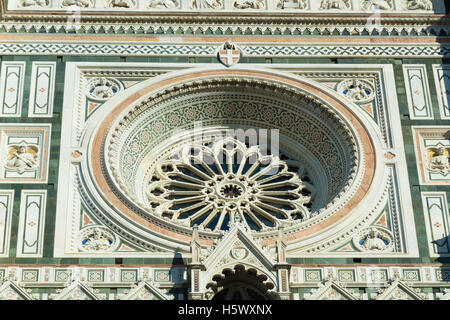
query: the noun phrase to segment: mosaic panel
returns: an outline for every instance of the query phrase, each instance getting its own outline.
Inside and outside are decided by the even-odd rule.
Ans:
[[[1,66],[0,81],[0,117],[21,117],[24,84],[24,80],[26,64],[25,62],[2,62]]]
[[[53,110],[53,104],[55,85],[56,66],[56,62],[33,62],[31,80],[31,85],[28,112],[28,117],[51,117]]]
[[[446,194],[445,192],[429,192],[427,193],[422,193],[422,199],[424,210],[425,221],[426,225],[428,242],[431,256],[450,256],[450,249],[449,238],[450,232],[448,204]]]
[[[318,282],[322,281],[322,274],[321,270],[305,270],[305,278],[304,276],[305,282]]]
[[[433,119],[433,113],[427,74],[425,65],[403,65],[408,105],[411,119]]]
[[[42,256],[44,228],[44,223],[46,204],[47,190],[22,190],[21,199],[21,204],[19,220],[18,242],[17,247],[17,257],[37,257]]]

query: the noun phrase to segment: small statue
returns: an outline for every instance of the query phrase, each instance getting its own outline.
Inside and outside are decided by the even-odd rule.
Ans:
[[[16,149],[18,150],[13,152],[12,158],[7,161],[7,167],[10,168],[15,169],[20,173],[22,173],[26,170],[34,170],[37,165],[37,152],[34,154],[28,151],[26,145],[22,144]],[[36,149],[35,151],[37,151],[37,147]],[[34,147],[29,147],[32,148]]]
[[[411,10],[432,10],[433,8],[433,4],[431,0],[409,0],[407,6],[408,9]]]

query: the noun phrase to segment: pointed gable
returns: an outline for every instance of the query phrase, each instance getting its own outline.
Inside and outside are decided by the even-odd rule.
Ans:
[[[381,290],[379,294],[374,298],[377,300],[425,300],[425,295],[407,285],[398,278],[395,278],[387,288]]]
[[[312,290],[309,294],[305,294],[304,299],[307,300],[359,300],[359,297],[352,293],[337,282],[333,280],[328,280],[323,283],[323,282],[319,284],[319,288]]]
[[[55,295],[50,299],[55,300],[102,300],[94,291],[94,290],[82,282],[78,280],[76,280],[63,289],[59,294]]]
[[[249,265],[253,267],[259,267],[263,272],[272,271],[276,262],[269,256],[267,252],[260,247],[244,227],[244,226],[239,223],[235,223],[230,229],[209,256],[204,259],[203,262],[207,270],[222,268],[228,265],[238,264]]]
[[[120,300],[171,300],[172,298],[167,295],[163,291],[156,287],[153,283],[146,281],[141,281],[127,293],[120,298]]]
[[[17,284],[10,280],[6,280],[0,287],[0,300],[33,300],[34,298],[22,288],[17,285]]]

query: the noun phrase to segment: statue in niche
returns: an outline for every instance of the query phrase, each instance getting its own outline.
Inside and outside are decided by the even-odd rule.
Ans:
[[[433,156],[430,162],[430,169],[442,172],[443,174],[447,174],[448,173],[450,169],[450,165],[449,158],[445,153],[446,153],[446,149],[442,146],[441,146],[437,149],[436,153]]]
[[[27,170],[35,170],[37,165],[37,153],[38,149],[34,146],[27,146],[26,144],[22,144],[19,146],[14,146],[10,148],[9,153],[12,156],[7,160],[6,164],[7,168],[17,170],[20,174]]]
[[[21,0],[20,5],[23,7],[30,7],[32,6],[45,7],[49,6],[49,0]]]
[[[150,0],[148,3],[148,7],[151,8],[178,8],[180,4],[179,1],[180,0]]]
[[[363,0],[362,7],[365,10],[390,10],[392,9],[391,2],[390,0]]]
[[[213,9],[222,8],[223,6],[223,0],[192,0],[191,4],[191,8],[194,9]]]
[[[265,7],[264,0],[236,0],[234,3],[234,7],[238,9],[262,9]]]
[[[277,6],[278,8],[283,9],[295,8],[296,9],[306,9],[308,5],[307,1],[305,0],[280,0]]]
[[[91,251],[105,251],[109,249],[113,243],[113,239],[112,235],[108,232],[98,227],[95,227],[91,233],[85,237],[86,238],[82,240],[82,245],[86,250]]]
[[[382,235],[376,228],[371,228],[364,241],[362,245],[363,248],[367,250],[385,250],[387,247],[389,243],[387,243],[383,240]]]
[[[350,5],[349,0],[323,0],[321,4],[320,9],[326,9],[324,10],[333,9],[350,9]]]
[[[135,0],[113,0],[109,3],[109,7],[118,8],[132,8],[136,6],[136,4]]]
[[[91,6],[91,1],[89,0],[65,0],[62,2],[62,6],[65,7],[74,6],[86,8]]]
[[[407,8],[410,10],[432,10],[433,8],[433,4],[431,0],[408,0]]]

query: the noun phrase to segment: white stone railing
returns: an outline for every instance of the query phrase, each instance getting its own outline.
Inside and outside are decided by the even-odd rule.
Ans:
[[[157,11],[210,12],[239,12],[296,13],[305,12],[318,13],[322,12],[333,13],[358,13],[369,12],[392,13],[445,13],[444,0],[8,0],[8,10],[57,11],[71,11],[77,10],[84,11],[126,11],[153,12]]]

